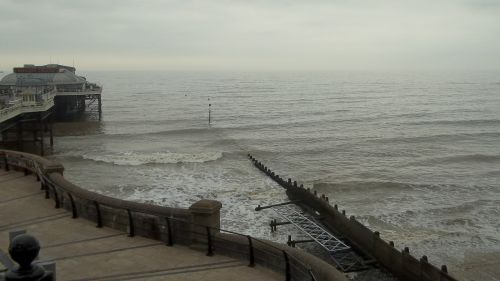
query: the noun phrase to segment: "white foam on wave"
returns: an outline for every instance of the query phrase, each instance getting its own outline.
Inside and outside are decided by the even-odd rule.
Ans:
[[[135,152],[119,152],[112,154],[87,154],[81,155],[84,159],[108,163],[123,166],[127,165],[130,166],[137,166],[147,164],[164,164],[187,163],[202,163],[216,160],[222,158],[222,152],[210,152],[188,153],[166,152],[143,153]]]
[[[221,166],[211,165],[196,168],[188,167],[177,167],[166,170],[159,167],[138,170],[135,176],[149,184],[131,188],[128,192],[121,194],[123,199],[140,202],[144,202],[163,206],[187,208],[196,201],[203,199],[211,199],[220,201],[223,205],[221,212],[221,228],[271,240],[285,242],[290,231],[285,231],[278,233],[269,232],[268,222],[274,217],[274,212],[268,210],[261,212],[254,211],[257,205],[265,205],[284,202],[287,198],[284,190],[271,180],[260,175],[258,170],[254,170],[252,166],[244,162],[240,167],[237,160]],[[243,169],[239,176],[234,176],[233,169]]]

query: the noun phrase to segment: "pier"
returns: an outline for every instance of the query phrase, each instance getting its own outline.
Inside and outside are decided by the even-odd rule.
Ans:
[[[53,120],[53,109],[55,104],[54,100],[57,93],[55,87],[50,86],[23,88],[12,87],[7,90],[0,90],[0,96],[4,104],[0,109],[0,131],[2,144],[9,144],[19,150],[23,150],[25,142],[31,142],[35,144],[39,144],[40,150],[40,154],[44,156],[45,140],[48,134],[50,147],[53,147],[53,132],[52,128]]]
[[[33,143],[38,147],[40,156],[45,154],[45,137],[49,137],[50,148],[53,146],[53,136],[52,125],[55,118],[69,115],[86,113],[97,114],[99,121],[102,116],[102,101],[101,97],[102,87],[94,83],[87,82],[85,78],[76,75],[73,67],[53,64],[42,66],[27,65],[13,69],[14,72],[0,79],[0,126],[1,144],[23,152],[25,143]]]
[[[35,155],[14,151],[0,150],[0,205],[2,209],[0,216],[0,273],[12,270],[13,264],[6,253],[11,238],[25,232],[39,239],[41,247],[39,258],[35,262],[54,271],[57,280],[254,280],[302,280],[327,281],[346,280],[345,276],[327,263],[298,249],[226,230],[220,228],[220,202],[209,200],[201,200],[186,208],[171,208],[121,200],[91,192],[69,182],[63,177],[64,167],[58,163]]]

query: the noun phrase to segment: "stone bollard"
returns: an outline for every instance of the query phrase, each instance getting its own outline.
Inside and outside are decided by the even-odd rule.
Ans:
[[[23,280],[27,281],[31,280],[38,281],[51,281],[55,280],[53,272],[47,272],[40,266],[32,263],[36,258],[40,250],[40,246],[38,240],[33,236],[26,234],[22,234],[13,238],[9,247],[9,254],[14,261],[19,264],[19,267],[7,271],[5,278],[6,281]]]
[[[222,206],[221,202],[213,200],[202,199],[192,204],[189,208],[192,218],[193,225],[191,227],[191,248],[198,249],[206,249],[208,243],[210,243],[213,235],[219,232],[220,224],[220,210]],[[207,227],[210,227],[210,231],[208,231]],[[210,255],[210,249],[209,252]]]

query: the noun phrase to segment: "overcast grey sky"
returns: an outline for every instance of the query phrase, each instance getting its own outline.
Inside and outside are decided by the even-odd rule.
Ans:
[[[0,0],[0,69],[7,70],[16,65],[27,63],[43,64],[51,61],[72,65],[73,58],[78,69],[201,70],[333,70],[448,69],[500,69],[500,0],[437,0],[432,1],[380,0],[266,0],[207,0],[203,1],[131,0],[110,1],[104,0]]]

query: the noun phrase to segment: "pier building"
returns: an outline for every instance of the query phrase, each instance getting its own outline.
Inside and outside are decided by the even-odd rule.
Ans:
[[[102,113],[101,106],[101,97],[102,87],[94,83],[88,82],[85,77],[77,75],[74,67],[56,64],[51,64],[40,66],[27,64],[22,67],[15,67],[12,73],[7,75],[0,80],[0,91],[8,91],[11,87],[20,88],[27,88],[49,86],[54,86],[56,91],[55,104],[55,114],[60,115],[65,115],[77,112],[84,112],[91,104],[96,104],[99,115]]]
[[[101,97],[102,87],[94,83],[88,82],[85,77],[76,75],[76,68],[57,64],[50,64],[41,66],[29,65],[14,68],[12,73],[5,76],[0,80],[0,131],[2,144],[15,143],[15,148],[22,151],[24,142],[33,142],[40,145],[40,153],[44,155],[44,137],[48,134],[50,138],[50,144],[53,145],[52,122],[55,117],[87,112],[96,112],[100,120],[102,112]],[[27,137],[26,132],[32,132],[33,137]]]

